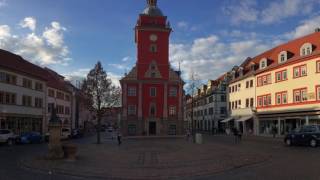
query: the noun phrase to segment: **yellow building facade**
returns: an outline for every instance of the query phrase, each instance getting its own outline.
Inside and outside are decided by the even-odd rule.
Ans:
[[[232,124],[234,121],[234,126],[245,134],[253,133],[259,135],[283,135],[306,124],[320,124],[320,31],[316,29],[316,32],[280,45],[258,55],[253,58],[249,58],[238,67],[234,67],[229,73],[232,79],[228,87],[228,107],[230,116],[222,122]],[[254,102],[250,103],[252,97]],[[253,86],[249,83],[253,81]],[[250,128],[253,128],[252,132]]]

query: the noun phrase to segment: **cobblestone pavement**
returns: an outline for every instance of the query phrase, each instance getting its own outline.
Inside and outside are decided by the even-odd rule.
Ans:
[[[60,161],[50,162],[38,158],[45,152],[46,145],[38,145],[11,147],[0,147],[0,159],[2,160],[6,153],[12,155],[17,154],[9,167],[0,164],[0,179],[6,175],[10,179],[48,179],[44,177],[54,179],[147,179],[238,179],[309,179],[320,179],[319,163],[320,157],[320,148],[298,147],[284,147],[281,139],[261,138],[245,138],[240,144],[235,144],[232,137],[222,136],[204,136],[204,145],[198,145],[188,142],[184,139],[153,139],[125,140],[122,146],[118,147],[115,140],[109,139],[105,136],[103,145],[98,145],[94,144],[94,138],[88,138],[75,141],[79,148],[79,159],[75,162]],[[14,153],[5,151],[6,148],[20,149]],[[19,176],[13,172],[21,172],[26,176]],[[16,167],[14,161],[18,162]]]

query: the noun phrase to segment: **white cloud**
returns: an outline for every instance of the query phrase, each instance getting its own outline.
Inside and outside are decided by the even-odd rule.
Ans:
[[[62,47],[64,43],[63,38],[63,31],[66,31],[66,28],[62,27],[59,22],[52,22],[51,25],[51,27],[46,27],[45,31],[43,32],[43,36],[45,40],[46,40],[48,44],[55,48],[60,48]]]
[[[242,22],[253,22],[257,20],[259,12],[258,11],[255,7],[256,7],[256,1],[252,0],[243,0],[239,1],[239,4],[233,5],[232,5],[223,8],[223,12],[231,17],[231,22],[234,24],[239,24]]]
[[[36,19],[28,17],[22,21],[21,26],[31,29],[33,31],[30,33],[18,35],[12,33],[12,29],[7,25],[0,25],[0,48],[6,50],[11,51],[22,56],[26,59],[32,62],[37,64],[44,65],[57,64],[66,66],[72,59],[68,57],[69,53],[68,48],[65,44],[63,36],[63,32],[66,29],[57,22],[52,22],[50,26],[45,28],[45,30],[40,35],[35,33],[36,27]]]
[[[0,39],[5,39],[11,36],[10,29],[11,28],[7,25],[0,25]]]
[[[21,21],[19,25],[23,28],[28,28],[32,31],[35,31],[36,27],[36,19],[32,17],[27,17],[22,21]]]
[[[282,0],[280,3],[279,1],[270,3],[268,7],[261,12],[261,15],[262,23],[269,24],[277,22],[279,22],[284,19],[290,17],[303,14],[308,14],[312,12],[314,4],[317,1],[311,0]]]
[[[0,8],[6,6],[7,4],[7,0],[0,0]]]
[[[190,26],[189,25],[188,23],[184,21],[181,21],[177,23],[177,27],[179,28],[186,29]]]
[[[315,7],[320,3],[316,0],[280,0],[272,1],[264,8],[258,8],[256,0],[245,0],[241,1],[235,1],[238,3],[229,5],[223,8],[223,12],[229,16],[232,23],[238,25],[243,22],[247,22],[265,24],[269,24],[282,22],[285,19],[296,16],[303,15],[307,15],[312,13],[316,9]]]
[[[81,68],[79,69],[69,73],[63,74],[64,77],[65,75],[66,80],[70,81],[70,82],[76,86],[78,86],[80,82],[81,83],[83,79],[85,79],[87,75],[90,71],[92,69],[86,68]],[[107,76],[110,80],[111,78],[112,83],[117,86],[120,86],[120,82],[119,81],[121,77],[121,76],[111,72],[107,72]]]
[[[296,27],[294,31],[287,33],[286,35],[288,39],[297,38],[311,33],[314,32],[315,29],[320,27],[320,15],[310,19],[306,20],[301,22],[299,26]]]
[[[127,62],[132,60],[133,59],[129,56],[127,56],[123,58],[122,61],[123,62]]]
[[[263,45],[264,43],[263,41],[258,39],[242,40],[237,40],[239,41],[229,43],[221,42],[218,36],[212,35],[207,37],[194,40],[191,44],[170,44],[170,60],[172,65],[177,68],[180,61],[181,63],[181,69],[183,73],[183,79],[189,79],[192,72],[198,74],[200,80],[215,79],[220,75],[230,70],[234,65],[238,65],[243,62],[246,58],[250,56],[254,56],[271,47],[267,45]]]

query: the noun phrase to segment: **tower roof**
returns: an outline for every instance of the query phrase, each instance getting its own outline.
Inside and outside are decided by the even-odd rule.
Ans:
[[[147,5],[148,5],[144,10],[142,13],[142,14],[150,16],[163,16],[163,14],[161,10],[157,7],[157,0],[147,0]]]

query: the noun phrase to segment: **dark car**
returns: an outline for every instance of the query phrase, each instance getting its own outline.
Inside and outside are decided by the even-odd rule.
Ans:
[[[83,137],[83,130],[81,129],[73,129],[71,133],[71,137],[74,138],[79,138]]]
[[[293,131],[285,136],[284,141],[287,146],[296,145],[308,145],[312,147],[316,147],[316,146],[320,145],[320,125],[306,125],[299,129]]]
[[[43,142],[43,138],[41,134],[38,132],[25,132],[27,133],[23,133],[20,135],[19,142],[19,143],[24,144],[28,144],[41,143]]]

